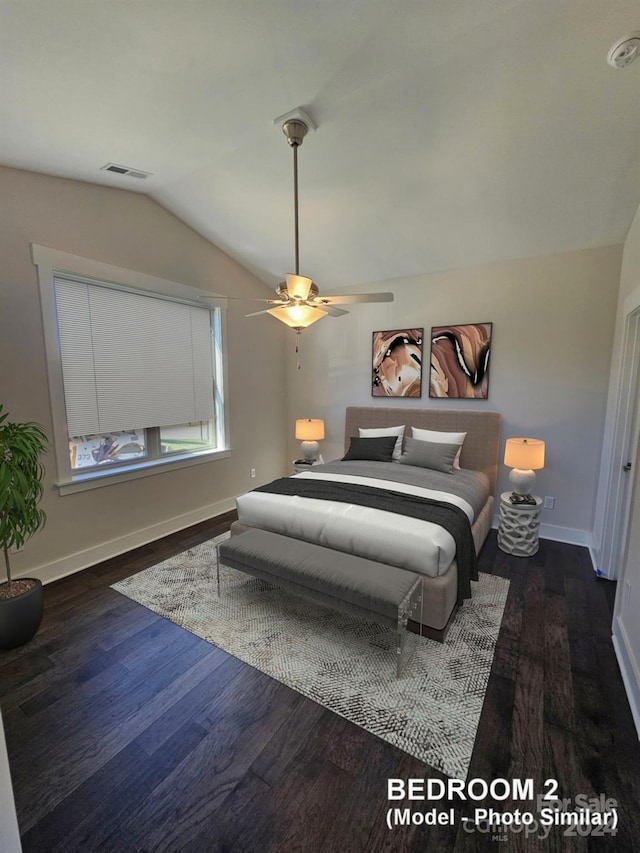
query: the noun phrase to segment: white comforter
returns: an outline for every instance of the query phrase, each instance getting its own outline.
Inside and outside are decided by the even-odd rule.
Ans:
[[[439,525],[390,512],[344,503],[259,492],[250,492],[237,499],[238,516],[241,523],[289,536],[411,570],[430,576],[436,576],[445,573],[455,556],[455,544],[451,535]],[[461,508],[473,523],[474,510],[464,499],[448,493],[426,488],[367,477],[308,471],[296,476],[307,479],[312,478],[354,483],[421,496],[454,504]]]

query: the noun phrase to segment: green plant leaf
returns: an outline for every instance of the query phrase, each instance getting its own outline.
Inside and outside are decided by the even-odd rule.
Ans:
[[[8,415],[0,403],[0,544],[3,548],[22,547],[27,539],[44,526],[47,514],[37,506],[44,492],[43,479],[46,473],[40,457],[50,448],[45,429],[35,422],[13,423],[8,421]]]

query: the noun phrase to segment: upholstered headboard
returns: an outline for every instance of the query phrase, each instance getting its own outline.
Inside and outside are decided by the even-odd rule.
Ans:
[[[423,409],[403,407],[347,407],[345,423],[345,450],[349,445],[351,437],[358,437],[358,428],[377,428],[406,425],[405,436],[411,436],[411,427],[444,431],[467,432],[460,459],[461,467],[485,472],[490,480],[491,493],[495,495],[498,468],[501,416],[498,412],[469,410],[441,409]]]

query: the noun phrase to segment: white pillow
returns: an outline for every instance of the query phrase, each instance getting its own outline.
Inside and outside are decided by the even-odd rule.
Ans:
[[[453,463],[454,469],[459,470],[460,466],[459,462],[463,444],[467,434],[466,432],[448,432],[416,428],[412,426],[412,434],[414,439],[433,442],[459,444],[459,449]]]
[[[398,436],[393,450],[392,457],[393,461],[399,461],[402,454],[402,448],[405,426],[401,425],[402,426],[386,428],[359,429],[359,437],[364,438],[372,438],[388,436]]]

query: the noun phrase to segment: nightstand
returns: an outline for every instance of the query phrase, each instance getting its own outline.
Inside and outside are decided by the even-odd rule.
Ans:
[[[539,531],[542,507],[542,498],[535,496],[535,505],[515,505],[511,503],[510,498],[511,492],[507,491],[501,494],[499,510],[498,547],[504,552],[517,556],[529,557],[537,553],[539,546]]]
[[[292,464],[293,472],[294,475],[308,471],[315,466],[323,463],[318,460],[311,463],[313,464],[301,463],[295,460]]]

